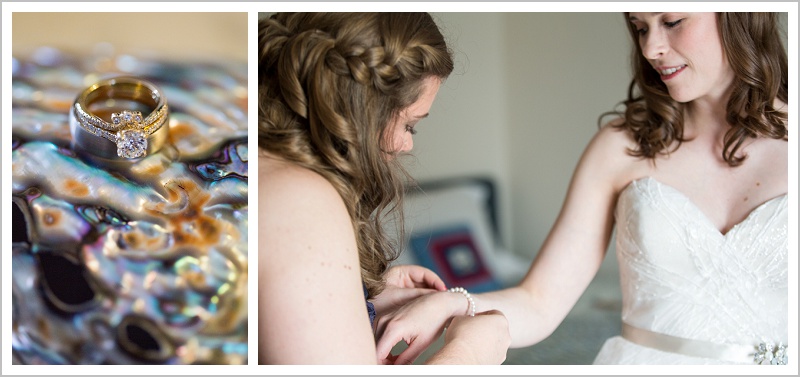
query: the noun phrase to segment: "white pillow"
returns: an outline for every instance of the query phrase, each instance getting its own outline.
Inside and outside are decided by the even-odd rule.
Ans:
[[[529,264],[525,262],[519,263],[516,258],[507,252],[498,251],[497,243],[491,230],[486,199],[489,194],[486,187],[478,184],[465,184],[427,190],[406,195],[404,204],[405,216],[405,249],[395,264],[418,264],[430,268],[439,274],[448,285],[456,284],[476,292],[499,289],[514,283],[519,280]]]

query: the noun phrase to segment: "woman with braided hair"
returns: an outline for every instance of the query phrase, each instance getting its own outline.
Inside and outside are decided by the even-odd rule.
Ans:
[[[624,14],[632,41],[633,78],[624,110],[601,128],[585,150],[574,173],[562,210],[525,278],[515,287],[473,296],[478,309],[499,308],[508,318],[514,348],[534,344],[549,336],[563,320],[597,273],[615,229],[622,295],[622,334],[607,340],[594,361],[598,364],[786,364],[788,333],[788,125],[788,65],[775,13],[702,13],[668,12]],[[448,306],[457,312],[458,299],[436,292],[418,298],[377,321],[378,356],[383,359],[400,339],[417,339],[393,361],[404,363],[414,359],[449,318]]]
[[[434,20],[426,13],[297,13],[275,14],[259,21],[259,364],[377,364],[373,326],[375,314],[385,315],[420,295],[445,289],[443,281],[431,271],[418,266],[398,266],[386,270],[398,251],[382,229],[392,214],[396,224],[403,224],[400,209],[406,176],[396,157],[411,150],[416,124],[427,116],[440,85],[453,69],[452,56]],[[469,316],[456,316],[449,324],[444,347],[429,359],[428,363],[502,363],[510,340],[505,316],[495,310]],[[469,303],[459,292],[448,294],[461,297],[463,315]]]

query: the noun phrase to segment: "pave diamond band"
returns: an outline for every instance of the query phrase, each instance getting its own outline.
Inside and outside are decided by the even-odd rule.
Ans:
[[[110,160],[114,162],[135,160],[158,151],[167,140],[169,110],[164,96],[155,85],[147,81],[133,77],[117,77],[101,81],[87,88],[78,95],[71,109],[70,126],[73,138],[72,142],[74,150],[101,160]]]

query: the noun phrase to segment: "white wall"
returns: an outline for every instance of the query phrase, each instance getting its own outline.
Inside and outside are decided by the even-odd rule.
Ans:
[[[508,87],[510,102],[506,105],[509,116],[507,152],[510,156],[512,215],[512,242],[519,253],[533,254],[544,240],[561,207],[574,168],[585,146],[598,129],[597,119],[599,115],[614,108],[625,96],[630,77],[628,60],[630,44],[623,17],[620,13],[527,13],[509,15],[507,35],[522,37],[507,40],[509,76]]]
[[[559,211],[574,167],[587,142],[597,130],[597,117],[603,112],[611,110],[625,95],[630,76],[628,72],[628,41],[623,16],[619,13],[435,13],[436,18],[456,53],[456,71],[442,88],[431,112],[431,118],[419,127],[420,132],[415,138],[415,153],[417,160],[410,170],[418,180],[473,174],[487,174],[497,179],[500,191],[501,220],[505,245],[519,254],[531,257],[537,252]]]
[[[508,95],[506,64],[507,60],[504,41],[507,37],[505,29],[506,16],[499,13],[433,13],[435,18],[454,53],[456,68],[441,88],[431,109],[429,118],[419,124],[414,141],[413,158],[407,165],[412,176],[418,181],[473,175],[482,175],[494,178],[498,184],[502,224],[510,224],[510,186],[508,143]],[[506,226],[504,240],[510,240],[511,228]]]

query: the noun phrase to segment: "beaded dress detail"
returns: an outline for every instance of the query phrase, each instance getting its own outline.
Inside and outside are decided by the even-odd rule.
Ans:
[[[616,249],[619,265],[622,296],[622,324],[654,333],[722,345],[752,348],[754,354],[736,359],[699,356],[676,352],[668,352],[640,345],[620,336],[608,339],[595,359],[594,364],[704,364],[757,363],[758,344],[786,346],[788,339],[788,229],[787,194],[773,198],[757,206],[746,218],[723,235],[698,207],[679,191],[652,178],[642,178],[631,183],[620,194],[616,209]]]

